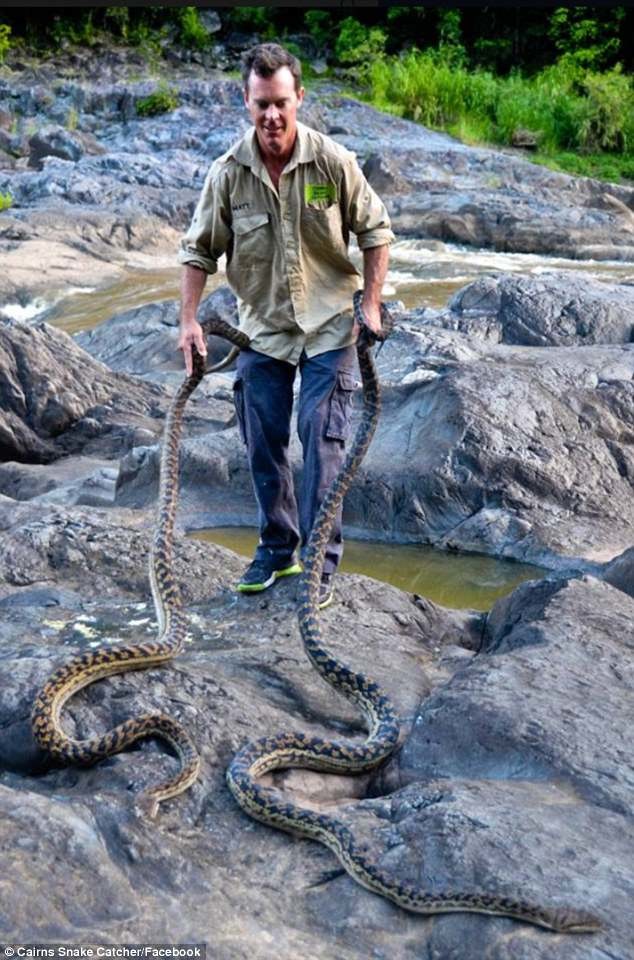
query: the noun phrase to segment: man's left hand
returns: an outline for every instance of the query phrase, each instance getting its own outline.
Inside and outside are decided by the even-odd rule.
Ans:
[[[382,328],[381,323],[380,304],[374,301],[369,301],[364,297],[361,302],[361,305],[366,322],[368,326],[374,333],[379,334]],[[355,320],[353,326],[353,336],[356,341],[360,332],[360,326]]]

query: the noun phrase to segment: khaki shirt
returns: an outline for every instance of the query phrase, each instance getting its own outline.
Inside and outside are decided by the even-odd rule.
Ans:
[[[303,349],[309,356],[352,344],[352,294],[362,286],[359,272],[348,257],[349,231],[355,232],[361,250],[390,243],[394,238],[385,206],[368,184],[351,152],[327,137],[299,123],[295,148],[275,190],[261,157],[254,127],[210,167],[191,225],[181,242],[179,263],[195,265],[210,274],[216,273],[219,256],[226,254],[228,280],[238,299],[240,329],[250,337],[254,350],[296,364]]]

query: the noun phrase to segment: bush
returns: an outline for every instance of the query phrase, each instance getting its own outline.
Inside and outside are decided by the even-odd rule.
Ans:
[[[273,21],[274,8],[260,7],[248,7],[236,6],[229,9],[226,19],[227,23],[235,30],[244,31],[251,31],[259,33],[262,41],[275,40],[276,32]]]
[[[12,205],[13,201],[13,197],[9,192],[5,193],[0,192],[0,212],[9,209]]]
[[[203,49],[209,45],[210,39],[208,32],[200,21],[198,11],[195,7],[184,7],[179,11],[180,15],[180,40],[187,47],[191,47],[197,49]]]
[[[371,64],[370,80],[374,96],[383,104],[393,102],[402,105],[404,115],[431,127],[443,127],[457,121],[464,107],[468,75],[463,68],[453,69],[433,52],[421,53],[415,50],[399,58],[388,61],[378,60]]]
[[[385,32],[379,27],[366,27],[353,17],[346,17],[339,26],[339,33],[335,42],[335,55],[342,64],[350,65],[357,64],[365,65],[369,71],[373,61],[383,56],[385,48],[386,38]]]
[[[631,78],[623,75],[619,66],[603,74],[587,72],[580,84],[586,101],[586,113],[581,124],[579,141],[580,147],[589,152],[603,150],[627,153],[634,145],[634,91]]]
[[[334,26],[332,22],[330,14],[325,10],[311,9],[304,14],[304,25],[307,31],[314,41],[319,49],[322,49],[331,43],[334,32]]]
[[[170,87],[165,83],[161,83],[154,92],[147,97],[139,99],[136,104],[136,108],[138,116],[153,116],[162,113],[168,112],[177,108],[179,104],[178,93],[176,89]]]
[[[93,18],[93,11],[89,10],[77,18],[56,16],[50,29],[50,35],[56,46],[60,47],[66,43],[94,46],[98,39],[98,32],[94,29]]]
[[[11,34],[11,28],[6,24],[0,24],[0,63],[3,62],[11,46],[10,36]]]
[[[515,71],[507,77],[497,77],[486,71],[470,72],[447,56],[447,49],[422,52],[414,50],[400,57],[384,58],[372,63],[369,73],[373,101],[378,105],[435,128],[445,129],[472,142],[482,139],[493,143],[512,144],[517,131],[525,130],[534,134],[543,156],[575,151],[598,154],[601,150],[628,156],[634,151],[634,90],[631,77],[625,75],[619,67],[603,73],[584,70],[574,58],[565,56],[530,79]],[[617,166],[621,170],[626,168],[621,161]]]

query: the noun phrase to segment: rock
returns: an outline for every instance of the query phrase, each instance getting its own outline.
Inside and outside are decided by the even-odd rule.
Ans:
[[[55,157],[74,162],[80,159],[84,152],[80,140],[62,127],[50,125],[40,129],[30,138],[29,143],[30,150],[29,157],[29,166],[38,169],[42,169],[42,160],[46,157]]]
[[[107,437],[102,448],[113,454],[134,444],[135,431],[140,428],[149,430],[145,437],[156,437],[159,427],[155,419],[162,393],[158,387],[140,383],[124,375],[114,374],[79,348],[67,334],[44,323],[32,325],[0,319],[0,449],[3,460],[13,460],[23,463],[47,463],[66,453],[93,452],[100,437]]]
[[[497,277],[483,277],[463,288],[449,301],[448,310],[430,321],[451,329],[503,343],[532,346],[625,343],[634,342],[634,290],[622,284],[606,284],[569,271],[556,271],[533,276],[504,275]]]
[[[9,153],[13,152],[14,146],[14,138],[9,132],[4,129],[0,127],[0,149],[5,153]]]
[[[59,298],[59,277],[64,276],[64,295],[70,286],[85,288],[88,282],[92,285],[108,285],[123,277],[128,266],[137,269],[155,265],[158,259],[167,252],[171,263],[178,243],[178,233],[173,227],[162,225],[149,215],[132,214],[128,208],[122,207],[117,214],[90,208],[69,210],[43,208],[27,213],[17,200],[9,213],[4,215],[0,224],[0,245],[5,271],[0,277],[0,303],[17,301],[27,303],[39,300],[38,290],[49,303]],[[31,186],[37,192],[46,189],[46,172],[29,174],[33,179]],[[97,185],[83,182],[78,185],[81,191],[99,193]],[[57,164],[68,167],[68,163],[55,159],[45,160],[46,167]]]
[[[631,491],[634,477],[629,438],[632,434],[634,347],[630,344],[610,346],[531,348],[489,344],[446,331],[439,334],[403,323],[378,360],[384,378],[396,384],[386,390],[383,416],[357,482],[348,495],[344,517],[351,531],[365,528],[381,530],[382,535],[435,543],[444,547],[522,559],[561,570],[569,563],[580,569],[613,558],[633,542],[634,532]],[[420,369],[426,376],[407,385],[403,382],[409,373]]]
[[[622,200],[614,196],[607,192],[604,192],[603,197],[605,205],[618,213],[630,227],[630,229],[634,230],[634,211]]]
[[[0,169],[15,169],[15,161],[14,157],[10,155],[10,153],[4,150],[1,144],[3,138],[0,131]]]
[[[310,67],[313,73],[320,76],[328,72],[328,64],[326,60],[322,58],[318,58],[310,60]]]
[[[203,27],[211,34],[216,33],[221,30],[222,26],[220,16],[216,10],[207,9],[203,9],[198,11],[199,20]]]
[[[557,254],[571,257],[609,259],[619,255],[631,260],[632,235],[629,221],[605,200],[605,184],[586,178],[576,178],[550,171],[513,154],[469,147],[443,134],[435,133],[409,121],[381,115],[366,106],[334,94],[324,97],[324,112],[328,127],[345,146],[355,151],[362,162],[373,156],[373,162],[394,168],[409,187],[407,193],[391,195],[388,188],[385,199],[396,235],[440,239],[507,251]],[[610,186],[610,193],[630,210],[634,204],[634,189]]]
[[[12,462],[0,464],[0,489],[5,495],[17,500],[30,500],[44,503],[75,504],[86,504],[106,506],[114,503],[116,486],[119,470],[118,463],[88,457],[77,456],[61,458],[43,470],[41,465]],[[95,420],[95,435],[100,433],[99,422]],[[151,433],[149,439],[155,439]]]
[[[602,573],[602,577],[606,582],[628,594],[634,597],[634,547],[631,547],[615,558],[606,565]]]
[[[235,915],[251,918],[240,930],[240,943],[253,960],[340,957],[418,957],[421,953],[471,960],[474,954],[521,960],[550,960],[554,935],[516,921],[481,915],[414,916],[371,894],[342,872],[331,853],[316,843],[301,843],[243,816],[225,786],[224,772],[234,751],[249,738],[292,728],[320,736],[361,736],[358,712],[322,682],[301,653],[294,602],[296,582],[279,583],[266,598],[239,597],[228,588],[239,561],[220,547],[176,538],[176,567],[190,618],[190,639],[179,658],[161,668],[115,676],[76,695],[64,710],[64,727],[79,737],[158,707],[177,717],[192,733],[203,758],[200,778],[190,791],[164,804],[152,825],[134,815],[131,795],[174,769],[163,749],[145,745],[87,769],[51,768],[31,744],[27,720],[35,691],[55,665],[92,643],[153,637],[154,617],[144,568],[149,542],[148,515],[16,505],[0,498],[0,527],[6,549],[0,557],[0,645],[8,679],[0,694],[0,795],[2,842],[13,880],[5,898],[5,936],[13,942],[49,937],[71,943],[117,938],[124,923],[146,942],[206,942],[221,960],[236,958]],[[401,749],[373,777],[334,776],[301,770],[276,774],[275,785],[296,802],[329,811],[350,828],[385,872],[438,894],[452,888],[527,898],[549,905],[569,904],[595,911],[606,928],[592,937],[557,937],[561,960],[587,960],[595,950],[625,958],[631,941],[632,855],[631,753],[625,709],[632,684],[624,655],[631,640],[632,598],[594,579],[524,584],[485,616],[454,613],[362,577],[341,575],[345,599],[321,617],[325,640],[334,653],[378,680],[393,699],[405,726]],[[41,592],[55,575],[59,593]]]
[[[375,788],[380,793],[408,784],[416,800],[422,783],[427,785],[420,813],[406,803],[399,817],[391,816],[397,823],[390,865],[400,874],[405,863],[416,877],[412,846],[420,831],[425,863],[432,874],[449,855],[454,866],[470,855],[472,843],[489,850],[479,862],[480,879],[502,843],[507,845],[514,863],[509,876],[529,894],[531,874],[539,879],[540,899],[581,898],[603,914],[615,955],[626,957],[632,923],[620,907],[632,894],[632,879],[620,858],[618,833],[628,834],[633,810],[631,791],[626,786],[633,762],[631,747],[625,742],[629,696],[633,678],[630,672],[632,599],[591,577],[565,583],[550,581],[526,583],[495,605],[488,617],[481,651],[421,705],[409,737],[400,754],[385,768]],[[468,822],[474,827],[468,846],[435,842],[450,823]],[[498,955],[506,957],[546,957],[539,948],[527,952],[514,937]],[[590,957],[578,941],[562,943],[563,957]],[[580,832],[595,839],[581,856],[568,845]],[[548,850],[550,879],[545,880],[543,854]]]
[[[370,154],[363,166],[363,173],[375,191],[381,195],[389,193],[406,193],[410,191],[410,186],[405,178],[400,174],[398,162],[381,154]]]
[[[167,371],[175,371],[183,375],[183,355],[177,350],[179,305],[178,301],[162,301],[117,314],[92,329],[77,334],[75,340],[84,349],[114,370],[140,376],[148,376]],[[199,322],[204,322],[220,319],[237,327],[238,323],[236,298],[227,286],[221,286],[202,301],[198,313]],[[212,365],[222,359],[228,351],[227,340],[213,336],[208,342],[208,365]]]
[[[512,132],[511,143],[513,147],[531,150],[537,149],[539,142],[538,134],[533,131],[523,128],[517,128]]]

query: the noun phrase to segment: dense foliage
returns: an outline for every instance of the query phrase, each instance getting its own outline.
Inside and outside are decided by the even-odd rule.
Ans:
[[[220,32],[210,32],[205,24],[205,11],[195,7],[118,7],[89,8],[5,8],[0,15],[0,64],[15,44],[24,43],[28,49],[54,53],[72,44],[95,45],[114,41],[136,46],[156,62],[167,48],[175,45],[213,57],[214,44],[228,39],[246,45],[256,40],[280,39],[302,58],[308,80],[313,74],[312,65],[320,61],[319,72],[329,69],[376,105],[474,142],[531,146],[537,158],[570,171],[614,178],[634,178],[634,8],[621,6],[599,7],[371,7],[308,9],[285,7],[237,7],[216,9],[222,24]],[[141,109],[170,109],[174,104],[173,92],[159,89],[156,100]]]

